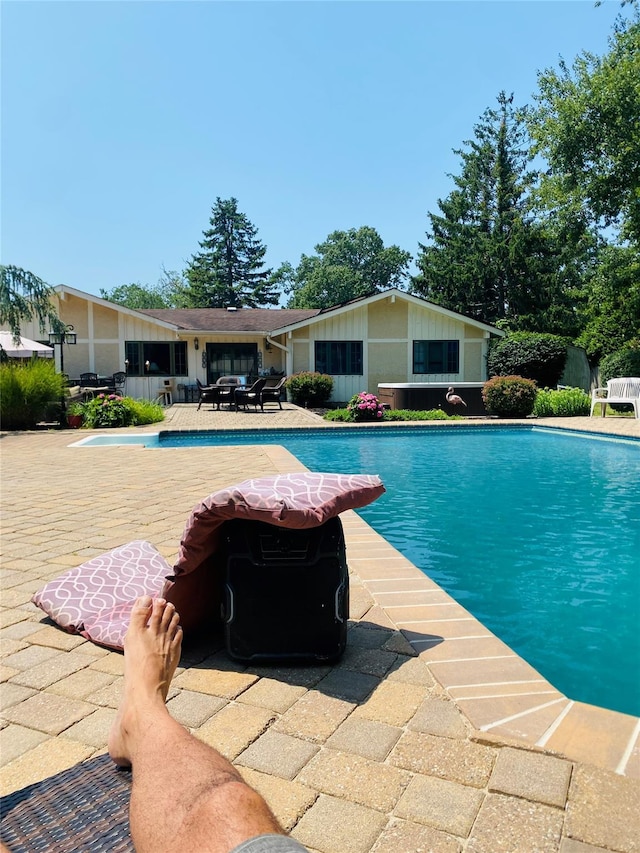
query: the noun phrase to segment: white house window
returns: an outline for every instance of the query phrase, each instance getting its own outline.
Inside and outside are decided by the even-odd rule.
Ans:
[[[333,375],[363,375],[363,348],[362,341],[315,341],[315,368],[317,372]]]
[[[144,376],[148,375],[165,376],[187,376],[187,347],[186,342],[125,341],[125,348],[128,376]]]
[[[413,340],[413,374],[444,374],[459,373],[459,340]]]

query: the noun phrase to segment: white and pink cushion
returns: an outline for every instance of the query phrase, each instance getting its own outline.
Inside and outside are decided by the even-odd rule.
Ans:
[[[248,480],[210,495],[194,508],[186,524],[174,570],[176,576],[193,571],[217,550],[219,529],[225,521],[235,518],[251,519],[287,528],[307,528],[317,526],[346,510],[364,506],[376,500],[385,490],[379,478],[373,475],[301,472],[296,474],[282,474]]]
[[[234,518],[252,519],[288,528],[316,527],[345,510],[364,506],[374,501],[385,491],[378,476],[304,472],[251,479],[210,495],[194,508],[185,527],[176,563],[172,570],[152,544],[141,540],[131,542],[93,559],[53,580],[35,594],[31,600],[63,628],[109,647],[122,648],[133,603],[140,595],[163,596],[176,605],[185,631],[198,627],[204,620],[219,618],[219,594],[223,580],[224,566],[222,560],[217,558],[223,524]]]
[[[94,558],[52,580],[32,597],[32,601],[43,610],[59,625],[72,633],[78,633],[103,645],[121,648],[133,602],[141,595],[159,596],[171,567],[153,545],[143,540],[136,540]]]

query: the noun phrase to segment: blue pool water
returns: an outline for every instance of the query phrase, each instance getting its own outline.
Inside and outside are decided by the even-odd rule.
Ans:
[[[573,699],[640,715],[640,442],[616,440],[557,430],[462,428],[451,429],[343,430],[330,429],[254,434],[195,433],[160,437],[160,446],[267,443],[284,445],[312,471],[379,473],[388,491],[378,501],[358,512],[379,532],[564,693]]]

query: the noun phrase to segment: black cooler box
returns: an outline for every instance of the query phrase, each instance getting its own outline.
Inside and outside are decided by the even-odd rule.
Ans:
[[[247,520],[233,520],[225,524],[226,574],[223,605],[226,651],[233,659],[245,662],[328,662],[337,660],[345,649],[349,603],[349,582],[342,525],[338,516],[322,525],[302,530],[282,528],[270,524]]]

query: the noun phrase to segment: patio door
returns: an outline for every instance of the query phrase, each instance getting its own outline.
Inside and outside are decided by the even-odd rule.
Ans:
[[[258,349],[256,343],[206,343],[207,383],[212,384],[221,376],[235,375],[246,376],[248,381],[257,378],[258,372]]]

